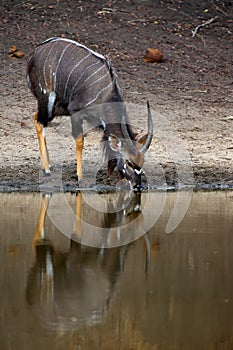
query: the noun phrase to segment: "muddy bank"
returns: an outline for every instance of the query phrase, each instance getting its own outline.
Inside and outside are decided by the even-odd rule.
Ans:
[[[109,57],[119,76],[123,86],[126,101],[143,107],[149,98],[153,111],[154,129],[154,139],[146,158],[145,169],[151,188],[156,188],[162,185],[176,188],[179,181],[180,171],[178,161],[167,144],[167,134],[172,131],[182,146],[189,154],[188,166],[192,168],[192,183],[195,188],[232,188],[233,184],[232,172],[233,138],[232,58],[233,52],[232,33],[233,1],[206,1],[203,5],[196,1],[191,3],[183,1],[123,1],[111,2],[101,1],[72,1],[49,4],[45,1],[34,1],[20,2],[3,1],[0,6],[1,19],[0,23],[0,131],[1,152],[0,157],[0,191],[26,190],[38,191],[40,181],[38,147],[32,116],[36,109],[36,102],[26,86],[25,71],[27,56],[35,45],[52,36],[62,36],[76,40]],[[75,155],[72,138],[59,132],[59,125],[64,122],[59,119],[48,130],[48,145],[54,167],[62,165],[62,181],[65,190],[77,190],[77,184],[72,178],[75,174]],[[147,47],[159,48],[163,52],[164,58],[161,63],[153,64],[145,62],[143,58]],[[93,153],[99,137],[91,135],[85,142],[85,158],[95,161]],[[145,114],[131,115],[139,129],[145,129]],[[13,44],[25,55],[20,58],[12,57],[7,53]],[[92,175],[87,174],[85,186],[89,187],[94,184]],[[213,18],[211,23],[199,28],[195,36],[191,33],[198,26]],[[159,124],[158,115],[167,121],[166,126]],[[100,181],[105,182],[104,171],[99,173]],[[57,161],[57,153],[63,153],[62,161]],[[181,184],[187,180],[181,175]]]

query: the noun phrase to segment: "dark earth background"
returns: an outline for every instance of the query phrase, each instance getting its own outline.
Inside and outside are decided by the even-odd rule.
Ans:
[[[33,114],[36,110],[36,103],[27,86],[25,76],[27,56],[37,44],[52,36],[60,36],[73,39],[109,57],[120,78],[124,91],[125,101],[143,106],[150,100],[151,108],[169,121],[167,127],[174,131],[182,141],[189,152],[193,171],[194,183],[197,188],[233,188],[232,165],[233,145],[233,69],[233,1],[195,1],[168,0],[160,1],[120,1],[6,1],[2,0],[0,6],[0,141],[1,146],[0,161],[0,191],[25,190],[38,190],[39,172],[40,166],[37,141],[33,123]],[[146,158],[145,163],[152,173],[152,186],[157,186],[156,168],[161,169],[168,185],[175,185],[177,178],[176,164],[166,150],[166,132],[158,138],[156,126],[156,114],[154,114],[154,139]],[[48,148],[63,153],[63,147],[69,147],[69,155],[63,163],[63,178],[65,189],[69,190],[77,185],[72,178],[75,173],[75,151],[71,149],[72,139],[56,131],[61,120],[59,117],[48,130]],[[164,55],[161,63],[148,63],[143,60],[147,48],[159,48]],[[92,135],[85,143],[86,157],[91,159],[96,140]],[[147,127],[145,123],[146,108],[145,115],[133,116],[135,122],[141,130]],[[15,45],[24,56],[16,58],[9,54],[9,48]],[[201,24],[205,24],[197,30],[196,36],[192,36],[192,31]],[[57,159],[51,156],[51,161],[56,165]],[[212,19],[211,24],[204,23]]]

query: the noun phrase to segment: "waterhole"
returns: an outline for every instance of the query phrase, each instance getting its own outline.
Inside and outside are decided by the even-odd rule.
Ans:
[[[170,234],[166,228],[177,199],[177,193],[155,193],[136,195],[102,194],[95,193],[71,194],[31,194],[23,193],[1,194],[0,207],[0,350],[17,349],[150,349],[233,349],[233,280],[232,276],[233,256],[233,192],[221,192],[193,192],[190,205]]]

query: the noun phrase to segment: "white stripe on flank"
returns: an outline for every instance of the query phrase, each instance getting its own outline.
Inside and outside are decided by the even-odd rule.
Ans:
[[[90,53],[87,55],[76,64],[72,69],[69,74],[65,85],[64,94],[64,100],[66,97],[66,95],[69,81],[72,74],[75,69],[86,59],[92,54]]]
[[[93,103],[98,99],[99,95],[107,89],[112,85],[112,81],[109,85],[99,91],[94,99],[85,104],[84,108],[85,108]]]
[[[54,78],[53,80],[54,75],[53,68],[56,57],[56,53],[55,52],[52,63],[49,65],[50,71],[50,83],[52,87],[52,82],[53,84],[53,89],[54,87]]]
[[[70,45],[71,47],[71,44],[68,44],[63,50],[59,59],[57,65],[54,75],[54,91],[56,91],[56,86],[57,72],[62,59],[65,53],[65,52]]]
[[[41,55],[39,54],[43,53],[44,50],[46,50],[46,47],[42,45],[38,45],[40,46],[36,47],[36,50],[37,54]]]
[[[55,47],[53,45],[52,47],[49,51],[47,55],[43,65],[42,74],[44,82],[42,82],[42,77],[40,77],[41,83],[43,85],[48,88],[52,83],[52,70],[56,56],[56,52],[57,54],[56,50],[54,55],[54,53],[51,55],[52,49],[53,51]],[[46,78],[46,72],[45,72],[47,60],[48,60],[49,56],[52,56],[53,57],[53,61],[49,64],[50,73],[48,78],[51,80],[49,82]],[[41,44],[41,45],[36,48],[36,50],[37,54],[41,54],[41,48],[44,49],[46,49],[46,46],[43,46],[44,43]],[[39,61],[43,60],[40,56],[38,59]],[[43,52],[42,53],[43,55]]]
[[[85,68],[81,75],[80,75],[78,80],[76,82],[72,89],[70,96],[70,100],[71,99],[75,91],[75,90],[84,74],[85,74],[87,70],[99,63],[99,61],[95,62],[94,64],[92,64]]]
[[[108,71],[107,73],[98,79],[94,82],[88,86],[88,88],[94,85],[103,79],[110,74],[109,73]]]
[[[53,46],[52,46],[47,55],[43,65],[43,76],[46,87],[48,87],[48,83],[46,79],[46,71],[45,73],[46,65],[47,61],[51,52],[53,48]]]
[[[53,57],[53,59],[51,63],[49,64],[50,78],[49,76],[50,81],[48,81],[48,86],[49,84],[50,88],[54,90],[54,85],[53,86],[52,88],[52,83],[54,84],[54,78],[53,80],[54,74],[53,69],[57,54],[57,50],[54,45],[53,47],[54,50],[51,56]]]
[[[96,74],[102,69],[106,66],[103,65],[102,66],[90,75],[83,83],[85,83],[92,77]],[[100,62],[99,60],[98,63]]]

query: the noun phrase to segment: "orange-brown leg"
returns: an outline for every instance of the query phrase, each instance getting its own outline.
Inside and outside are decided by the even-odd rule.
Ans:
[[[38,116],[38,112],[36,112],[34,116],[34,121],[36,129],[38,140],[40,152],[41,161],[42,165],[42,169],[44,170],[46,174],[50,174],[50,165],[47,147],[46,145],[45,130],[44,126],[37,121]]]
[[[51,196],[46,195],[44,196],[43,197],[41,203],[40,210],[37,222],[37,224],[33,239],[33,245],[35,248],[36,243],[44,238],[44,224],[47,211],[49,203],[50,197]]]
[[[32,283],[36,283],[38,287],[38,295],[45,308],[49,309],[53,303],[53,299],[54,295],[53,293],[54,289],[53,270],[53,263],[51,254],[51,250],[46,251],[46,258],[40,255],[36,247],[41,244],[41,241],[45,239],[44,229],[44,225],[47,211],[50,199],[50,195],[44,195],[42,198],[40,210],[37,223],[36,229],[34,235],[32,244],[34,253],[37,261],[39,262],[41,267],[41,258],[43,262],[43,272],[40,279],[38,285],[35,278],[37,274],[32,273]]]
[[[50,160],[47,146],[46,138],[44,135],[44,140],[45,144],[46,154],[49,166],[50,169]]]
[[[76,148],[76,152],[77,168],[77,172],[78,180],[82,179],[82,154],[84,143],[84,137],[82,136],[75,138]]]
[[[81,218],[82,212],[82,194],[80,193],[78,193],[76,199],[76,215],[75,226],[73,231],[73,235],[74,235],[76,241],[78,239],[79,242],[81,242],[82,230],[82,222]]]

